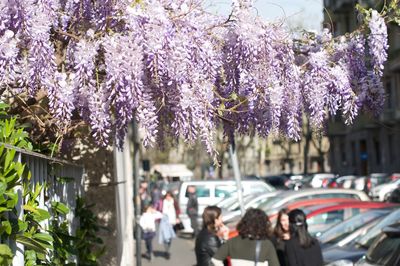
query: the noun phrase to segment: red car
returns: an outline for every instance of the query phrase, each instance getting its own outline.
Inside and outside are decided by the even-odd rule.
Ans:
[[[321,207],[319,206],[306,208],[304,210],[307,216],[308,229],[311,234],[317,236],[330,227],[339,223],[359,213],[364,212],[370,209],[381,208],[391,208],[400,206],[399,204],[376,202],[355,201],[351,202],[346,202],[340,203],[333,205]]]

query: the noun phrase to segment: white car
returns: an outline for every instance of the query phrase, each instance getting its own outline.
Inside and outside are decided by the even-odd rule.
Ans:
[[[387,200],[391,193],[393,191],[398,187],[400,186],[400,178],[389,183],[382,184],[375,187],[370,191],[370,196],[374,199],[376,199],[380,201],[387,201]]]
[[[317,173],[319,174],[314,174],[311,182],[310,183],[311,187],[315,188],[319,188],[323,187],[324,183],[324,181],[326,182],[334,178],[335,176],[335,174],[329,173]]]
[[[198,209],[199,225],[202,223],[201,218],[204,208],[210,205],[215,205],[223,199],[229,197],[237,191],[236,181],[232,180],[197,180],[193,181],[186,181],[182,182],[179,192],[179,205],[181,213],[179,217],[185,228],[180,232],[185,233],[191,233],[193,231],[190,225],[190,220],[186,213],[188,198],[188,194],[187,190],[190,185],[196,188],[196,192],[199,210]],[[241,183],[243,196],[249,194],[268,193],[276,190],[275,188],[264,182],[259,180],[242,180]]]

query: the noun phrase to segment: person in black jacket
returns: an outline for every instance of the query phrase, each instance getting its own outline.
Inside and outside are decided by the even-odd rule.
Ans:
[[[196,188],[193,186],[189,186],[187,192],[188,190],[188,199],[187,208],[186,212],[189,217],[191,222],[191,226],[193,230],[192,238],[193,237],[194,238],[197,236],[198,232],[198,206],[198,202],[196,192]]]
[[[291,238],[286,241],[285,254],[286,260],[287,258],[286,265],[289,266],[323,266],[323,261],[321,249],[317,239],[313,238],[308,232],[307,227],[306,216],[302,210],[298,209],[295,209],[289,212],[289,226],[291,234]]]
[[[224,226],[222,222],[221,209],[216,206],[209,206],[204,209],[202,216],[203,220],[203,227],[197,236],[195,244],[195,251],[197,263],[197,266],[209,266],[213,265],[211,259],[215,253],[221,245],[221,240],[227,239],[228,235],[228,229]]]

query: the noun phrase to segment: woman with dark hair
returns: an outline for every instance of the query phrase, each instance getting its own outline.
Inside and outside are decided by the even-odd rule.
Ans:
[[[274,235],[275,237],[274,242],[273,240],[276,249],[279,261],[281,266],[286,266],[285,255],[285,245],[286,241],[290,239],[289,223],[289,219],[288,216],[289,210],[286,208],[282,208],[278,213],[277,221],[274,230]]]
[[[239,235],[229,240],[224,244],[221,247],[214,256],[212,260],[215,266],[223,266],[223,260],[230,256],[232,266],[254,265],[263,266],[279,266],[279,263],[275,249],[272,243],[269,239],[271,235],[271,226],[267,215],[262,210],[249,208],[237,226],[237,230]]]
[[[298,209],[295,209],[289,212],[289,225],[291,237],[286,243],[285,256],[287,260],[287,266],[323,266],[323,261],[322,254],[320,246],[317,240],[310,235],[307,228],[306,216],[302,210]]]
[[[197,264],[197,266],[208,266],[212,265],[211,259],[215,253],[221,245],[221,240],[218,235],[223,231],[226,233],[222,236],[225,241],[229,235],[227,235],[228,231],[222,222],[221,209],[216,206],[209,206],[204,209],[202,216],[203,220],[203,228],[197,236],[195,244],[195,249]]]

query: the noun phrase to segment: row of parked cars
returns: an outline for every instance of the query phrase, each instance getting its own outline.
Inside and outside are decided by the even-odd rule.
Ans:
[[[298,190],[278,190],[267,183],[260,180],[245,180],[241,181],[243,196],[243,208],[259,208],[265,210],[273,224],[276,222],[277,212],[282,208],[294,209],[300,207],[307,215],[309,231],[321,242],[325,264],[331,266],[364,265],[400,265],[400,205],[393,203],[373,201],[365,191],[352,188],[305,188]],[[181,184],[178,195],[181,211],[186,209],[187,197],[187,188],[195,185],[199,204],[199,216],[207,205],[215,205],[221,206],[223,219],[231,231],[229,236],[233,237],[236,233],[236,225],[241,216],[241,210],[238,198],[235,181],[220,180],[216,181],[186,181]],[[184,211],[182,211],[181,219],[185,227],[184,232],[191,232],[190,223]]]
[[[400,173],[394,173],[390,174],[384,173],[375,173],[365,176],[349,175],[341,176],[330,173],[315,173],[317,174],[303,175],[295,175],[287,174],[259,177],[257,178],[266,182],[278,189],[289,189],[298,190],[302,188],[349,188],[363,191],[369,194],[374,200],[387,201],[392,191],[400,186]]]

